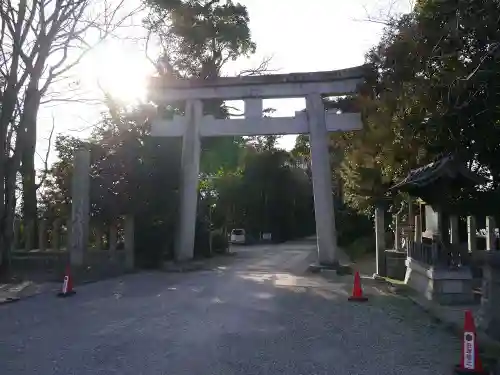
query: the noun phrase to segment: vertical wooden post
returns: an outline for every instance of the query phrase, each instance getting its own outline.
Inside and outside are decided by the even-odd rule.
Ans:
[[[486,216],[486,250],[489,251],[495,251],[496,249],[496,235],[495,231],[496,225],[494,217],[490,216]]]
[[[401,229],[400,225],[399,216],[397,213],[394,217],[395,221],[394,238],[394,248],[396,251],[400,251],[401,249]]]
[[[415,243],[421,243],[422,241],[422,229],[421,216],[419,215],[415,215],[414,219],[415,227],[414,239]]]
[[[126,215],[125,218],[124,230],[125,254],[125,258],[126,268],[130,270],[134,268],[135,264],[134,233],[135,228],[134,227],[134,215]]]
[[[435,216],[436,218],[436,223],[437,225],[435,229],[434,235],[441,239],[443,239],[443,230],[444,232],[443,223],[443,214],[441,208],[442,207],[436,207],[435,210],[433,206]]]
[[[383,207],[377,206],[375,209],[375,224],[376,246],[376,275],[381,276],[385,276],[386,274],[385,249],[386,251],[385,236],[384,211]]]
[[[458,216],[454,215],[451,215],[449,219],[450,229],[450,243],[453,245],[458,245],[460,241],[459,238],[459,232],[458,228],[459,224],[459,220]]]
[[[474,253],[477,249],[477,240],[476,231],[477,233],[476,218],[473,216],[468,216],[467,218],[467,222],[468,244],[468,250],[472,253]]]
[[[80,266],[84,264],[88,244],[90,210],[89,200],[90,180],[90,152],[85,149],[81,149],[75,152],[74,163],[74,168],[72,184],[72,203],[71,222],[70,245],[69,249],[70,253],[70,263],[75,266]]]
[[[408,235],[407,233],[406,241],[407,253],[411,251],[413,247],[415,233],[416,233],[415,223],[414,220],[415,214],[412,197],[409,197],[408,202],[408,217],[407,224]]]
[[[415,226],[413,244],[409,244],[407,250],[407,257],[412,258],[416,256],[416,254],[421,254],[422,244],[422,230],[421,215],[415,215],[413,219],[414,221],[414,228]]]

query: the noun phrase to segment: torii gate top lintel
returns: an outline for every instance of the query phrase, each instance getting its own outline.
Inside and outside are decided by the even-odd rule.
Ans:
[[[163,102],[194,99],[223,99],[228,100],[233,99],[256,98],[303,97],[308,94],[315,93],[338,95],[346,94],[355,92],[358,84],[364,79],[367,65],[363,65],[345,69],[330,71],[252,76],[236,77],[221,77],[213,80],[193,79],[183,79],[167,80],[163,78],[156,77],[151,80],[149,85],[150,97],[154,102]]]

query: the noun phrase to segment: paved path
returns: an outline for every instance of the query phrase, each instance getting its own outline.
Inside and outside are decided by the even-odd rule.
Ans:
[[[41,295],[13,304],[0,306],[0,375],[102,375],[106,374],[135,375],[243,375],[276,374],[295,375],[346,374],[397,375],[450,374],[451,365],[458,360],[458,346],[455,339],[434,325],[406,300],[384,295],[372,295],[368,304],[357,305],[346,302],[349,286],[340,279],[328,282],[316,276],[302,276],[312,245],[287,244],[279,246],[247,248],[215,270],[182,274],[144,273],[78,287],[78,295],[68,299],[59,299],[50,294]]]

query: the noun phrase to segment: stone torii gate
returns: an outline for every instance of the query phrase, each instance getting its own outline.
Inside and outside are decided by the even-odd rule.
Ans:
[[[338,264],[336,253],[337,244],[328,145],[328,131],[350,131],[362,128],[360,115],[355,113],[341,113],[325,111],[322,99],[324,95],[337,96],[356,92],[357,85],[363,80],[364,66],[326,72],[300,73],[243,77],[226,77],[208,81],[198,79],[170,81],[158,78],[152,80],[150,86],[150,99],[161,107],[171,102],[186,101],[185,117],[176,115],[171,119],[155,119],[152,125],[152,137],[183,137],[180,219],[175,248],[175,254],[178,262],[193,259],[197,207],[198,181],[200,165],[200,137],[269,135],[278,134],[310,134],[311,159],[318,253],[318,261],[321,266],[333,267]],[[296,112],[295,117],[284,117],[272,118],[263,117],[263,99],[284,98],[296,98],[301,97],[306,99],[306,112]],[[244,119],[217,119],[212,116],[203,116],[203,101],[212,99],[227,100],[244,100]]]

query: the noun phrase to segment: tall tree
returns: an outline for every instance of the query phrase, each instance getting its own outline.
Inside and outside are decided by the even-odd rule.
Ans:
[[[144,23],[151,36],[150,43],[157,42],[161,50],[160,56],[154,60],[158,74],[166,80],[174,78],[198,78],[210,80],[219,77],[227,62],[253,54],[257,48],[251,37],[248,12],[245,6],[232,1],[220,0],[147,0],[151,10]],[[202,171],[208,174],[216,173],[218,168],[233,169],[237,168],[241,156],[239,152],[243,141],[241,137],[216,137],[202,139]],[[220,100],[205,101],[205,112],[219,118],[226,118],[229,114],[229,108]],[[268,70],[266,61],[256,69],[241,74],[259,74]],[[174,108],[180,104],[171,103]]]
[[[0,266],[4,255],[11,247],[13,219],[15,207],[15,185],[18,172],[22,172],[25,219],[33,222],[36,218],[36,188],[34,158],[37,134],[37,116],[43,98],[50,94],[50,87],[56,82],[63,80],[67,72],[79,63],[95,42],[101,41],[120,25],[128,17],[122,17],[119,12],[124,1],[111,5],[105,0],[98,2],[86,0],[66,0],[54,1],[50,0],[16,1],[7,0],[0,2],[0,75],[6,83],[2,90],[2,110],[0,114],[0,190]]]
[[[264,149],[251,142],[246,155],[240,169],[237,173],[225,174],[216,179],[214,185],[216,200],[216,207],[215,212],[218,217],[225,218],[222,224],[230,228],[245,228],[249,235],[257,237],[263,232],[271,232],[276,240],[284,240],[314,232],[314,214],[311,182],[305,170],[299,166],[291,154],[285,151],[272,148]]]
[[[206,79],[212,79],[220,76],[221,69],[226,62],[254,52],[256,47],[251,38],[249,26],[249,17],[246,7],[230,0],[146,0],[152,8],[145,22],[146,26],[159,42],[163,52],[157,61],[158,73],[178,77],[196,77]]]
[[[364,122],[364,131],[353,135],[347,133],[346,138],[352,145],[343,163],[343,172],[347,196],[353,206],[360,210],[370,209],[373,201],[379,197],[391,183],[403,177],[410,169],[423,164],[444,153],[457,154],[467,162],[472,169],[492,177],[491,189],[498,188],[499,170],[498,157],[500,150],[494,140],[499,134],[499,89],[495,77],[498,73],[500,31],[497,22],[500,12],[500,4],[493,0],[477,3],[466,1],[447,1],[428,0],[419,2],[413,12],[398,19],[391,21],[380,43],[371,50],[367,57],[368,62],[372,64],[373,70],[362,90],[364,97],[360,99]]]
[[[167,223],[165,218],[175,218],[177,200],[180,147],[178,140],[160,140],[149,137],[149,119],[156,110],[152,111],[150,106],[143,105],[130,109],[122,109],[111,100],[108,103],[109,112],[90,140],[93,153],[93,172],[92,195],[93,213],[104,218],[118,214],[124,210],[141,215],[141,233],[148,233],[149,238],[141,237],[148,247],[162,248],[172,235],[174,219]],[[255,46],[250,38],[246,9],[242,6],[223,1],[200,2],[190,1],[152,1],[150,13],[145,23],[150,32],[160,42],[161,50],[160,57],[155,61],[159,75],[164,79],[197,77],[210,80],[218,76],[224,64],[231,59],[253,53]],[[229,138],[209,139],[203,141],[202,171],[205,176],[237,170],[243,150],[243,138]],[[205,111],[218,117],[227,117],[228,109],[221,101],[206,103]],[[67,175],[69,171],[56,170],[67,163],[60,163],[51,174],[50,183],[60,184],[68,179],[53,176]],[[171,103],[163,109],[165,116],[184,112],[184,103]],[[59,140],[59,149],[75,144],[73,139]],[[56,192],[67,190],[59,186],[53,186],[45,192]],[[47,195],[47,207],[55,203],[52,199],[55,194]],[[151,238],[155,238],[157,242],[151,244]]]

